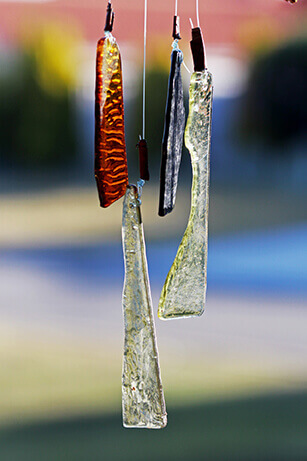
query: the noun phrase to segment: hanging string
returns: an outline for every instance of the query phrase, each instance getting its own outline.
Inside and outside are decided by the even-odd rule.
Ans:
[[[147,30],[147,0],[144,0],[144,39],[143,62],[143,74],[142,109],[142,135],[139,136],[139,141],[137,145],[139,152],[140,179],[137,181],[138,201],[138,205],[141,206],[141,201],[142,189],[145,183],[145,180],[148,181],[150,177],[148,167],[148,156],[147,143],[145,139],[145,112],[146,106],[145,102],[146,88],[146,52]]]
[[[143,107],[142,111],[143,111],[142,117],[143,121],[142,126],[142,138],[145,139],[145,105],[146,75],[146,50],[147,30],[147,0],[144,0],[144,44],[143,65]]]
[[[175,0],[175,17],[177,16],[178,10],[178,0]],[[178,48],[178,41],[179,40],[175,39],[172,45],[174,49],[177,48]],[[188,73],[192,73],[191,72],[185,63],[183,59],[182,63],[185,68],[186,69]]]
[[[200,27],[199,14],[199,0],[196,0],[196,15],[197,23],[197,27]]]
[[[182,63],[187,72],[191,74],[191,72],[187,65],[186,65],[184,60],[183,59]]]
[[[196,0],[196,15],[197,27],[201,28],[200,27],[199,12],[199,0]],[[191,18],[189,18],[189,19],[191,26],[192,30],[194,28],[193,23]]]
[[[197,27],[200,28],[199,11],[199,0],[196,0],[196,15]],[[204,56],[204,61],[206,64],[207,60],[206,55],[206,50],[205,45],[203,42]],[[189,18],[190,24],[192,29],[194,29],[194,26],[191,18]]]

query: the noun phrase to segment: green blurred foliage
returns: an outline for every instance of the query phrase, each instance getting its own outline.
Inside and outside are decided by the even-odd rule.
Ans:
[[[307,117],[306,94],[307,68],[307,38],[302,38],[286,43],[279,47],[256,56],[251,68],[247,90],[243,98],[238,122],[241,138],[246,141],[260,142],[272,147],[270,151],[271,155],[286,155],[293,150],[281,149],[274,149],[288,144],[296,140],[300,140],[306,135]]]
[[[2,97],[2,102],[0,106],[0,121],[1,125],[0,138],[1,160],[5,166],[16,169],[35,169],[52,168],[59,169],[73,162],[76,157],[76,132],[73,93],[75,87],[73,58],[71,48],[72,39],[68,32],[63,33],[58,26],[51,26],[35,31],[23,39],[21,48],[18,53],[13,66],[6,72],[0,75],[0,90]]]
[[[21,425],[0,429],[0,452],[2,461],[95,461],[99,460],[118,461],[283,461],[306,461],[307,443],[306,439],[307,421],[306,417],[307,399],[305,391],[291,394],[269,395],[247,399],[211,402],[184,408],[169,408],[169,419],[167,428],[158,431],[123,428],[120,415],[83,416]]]

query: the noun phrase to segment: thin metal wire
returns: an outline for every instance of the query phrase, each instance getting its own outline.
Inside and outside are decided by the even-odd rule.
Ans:
[[[197,23],[197,27],[200,27],[199,14],[199,0],[196,0],[196,15]]]
[[[143,121],[142,126],[142,138],[145,139],[145,100],[146,80],[146,51],[147,31],[147,0],[144,0],[144,44],[143,65],[143,106],[142,110],[143,112],[142,117]]]
[[[184,59],[182,62],[182,63],[185,68],[187,72],[191,74],[191,72],[185,63]]]
[[[178,48],[178,40],[174,40],[174,41],[172,45],[174,49],[177,48]],[[182,63],[185,68],[187,72],[191,74],[191,72],[185,63],[183,59]],[[175,16],[177,16],[177,10],[178,4],[178,0],[175,0]]]
[[[196,13],[197,27],[201,28],[200,27],[199,12],[199,0],[196,0]],[[207,62],[206,51],[205,44],[203,44],[204,50],[204,60],[205,64]],[[190,23],[192,30],[194,27],[194,26],[191,18],[189,18]],[[187,70],[189,69],[187,68],[186,68]],[[183,64],[185,65],[184,62]]]

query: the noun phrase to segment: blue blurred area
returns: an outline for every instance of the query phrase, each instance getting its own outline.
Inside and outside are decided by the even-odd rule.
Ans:
[[[297,296],[305,296],[307,292],[307,260],[306,255],[307,225],[303,224],[274,230],[256,231],[228,236],[211,238],[209,244],[208,269],[208,287],[210,291],[229,289],[233,291],[248,290],[259,294],[263,291],[278,294],[289,294]],[[23,249],[7,249],[0,252],[7,265],[11,263],[47,272],[66,281],[86,287],[91,287],[107,285],[121,281],[123,277],[123,258],[120,244],[112,243],[95,245],[85,245],[66,247]],[[176,253],[179,242],[171,241],[163,242],[150,242],[147,246],[149,269],[152,284],[162,285]]]

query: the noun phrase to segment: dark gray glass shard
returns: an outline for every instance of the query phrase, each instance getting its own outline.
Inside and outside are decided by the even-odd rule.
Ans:
[[[183,137],[185,122],[185,113],[183,95],[183,90],[181,74],[181,64],[183,60],[183,55],[180,49],[175,48],[172,52],[171,57],[171,68],[169,77],[167,101],[166,105],[164,129],[162,144],[162,153],[160,179],[160,185],[159,216],[164,216],[173,210],[175,203],[178,180],[179,169],[181,161]]]

